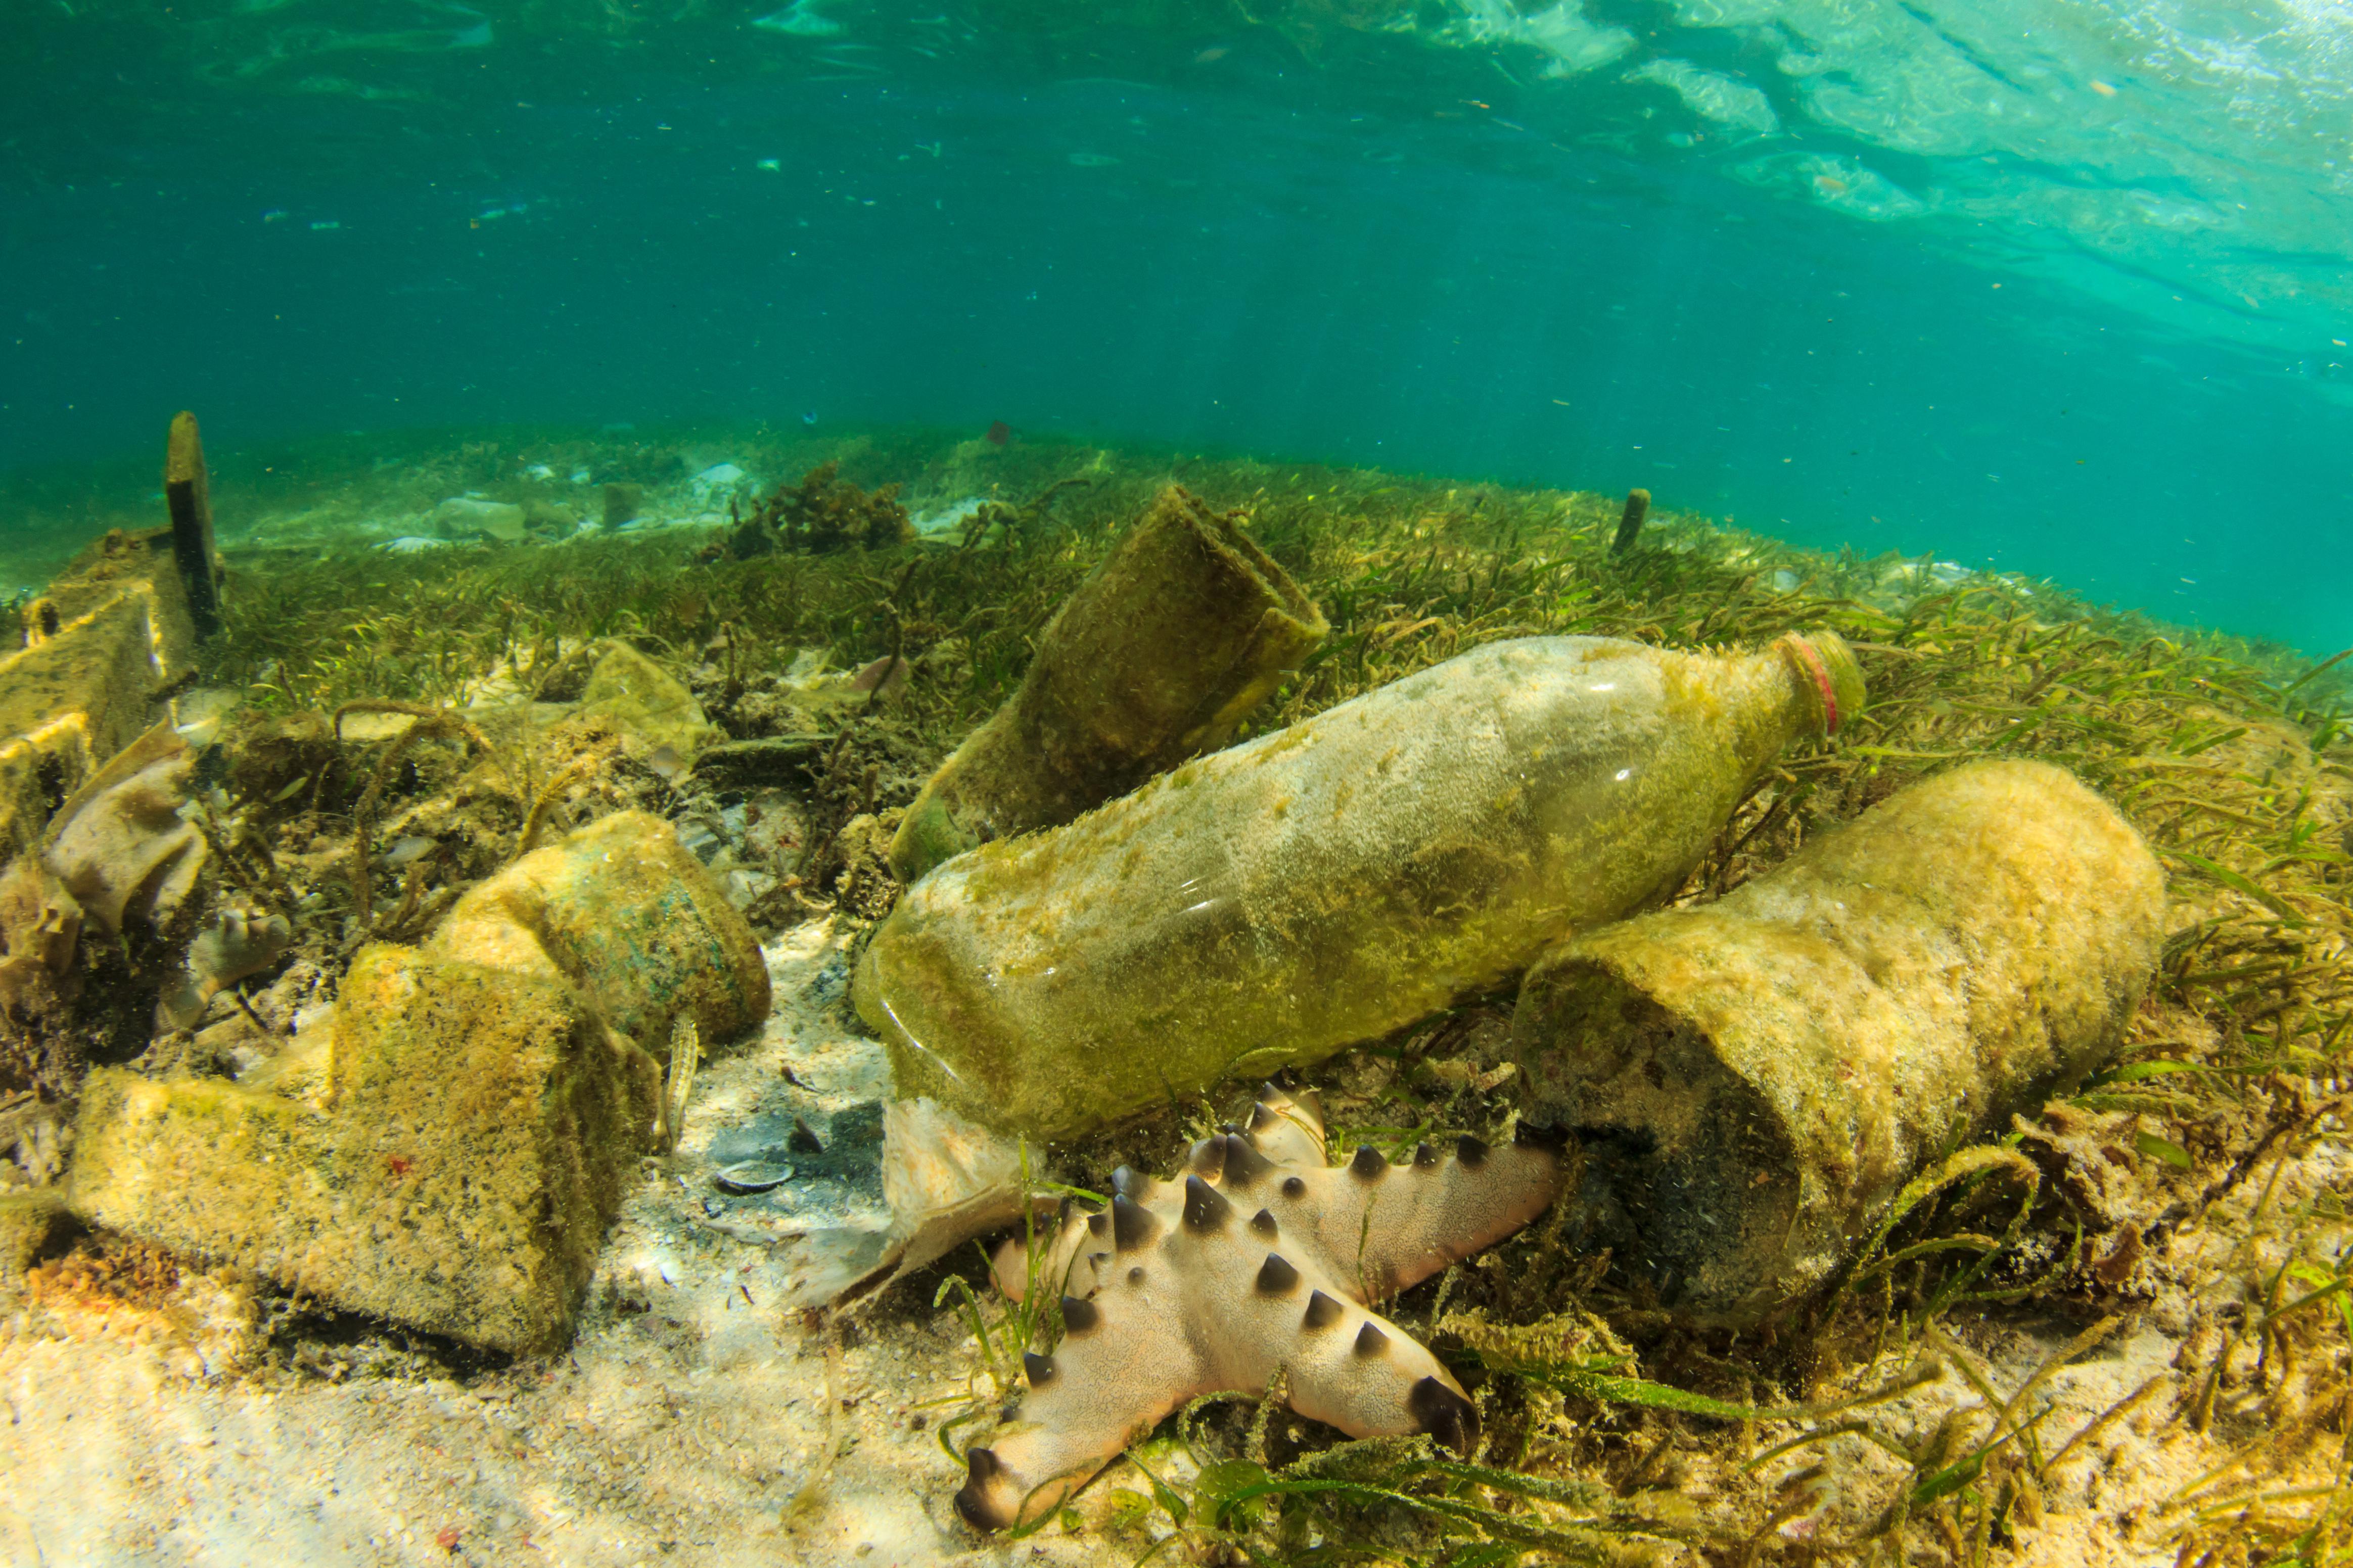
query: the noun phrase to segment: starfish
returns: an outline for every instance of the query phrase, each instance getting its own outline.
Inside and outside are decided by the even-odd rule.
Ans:
[[[1401,1165],[1366,1145],[1341,1168],[1328,1166],[1321,1103],[1312,1091],[1291,1096],[1266,1085],[1247,1123],[1194,1143],[1180,1175],[1161,1183],[1122,1167],[1103,1209],[1065,1203],[1062,1226],[1039,1247],[1011,1241],[994,1260],[998,1287],[1018,1301],[1032,1283],[1061,1282],[1063,1337],[1052,1354],[1026,1354],[1027,1394],[1018,1417],[966,1454],[968,1479],[955,1500],[959,1514],[977,1530],[991,1531],[1046,1515],[1159,1420],[1205,1394],[1261,1392],[1285,1369],[1292,1409],[1356,1437],[1427,1433],[1467,1457],[1477,1440],[1477,1413],[1461,1386],[1432,1354],[1370,1306],[1506,1237],[1547,1209],[1564,1184],[1558,1136],[1526,1127],[1504,1148],[1463,1136],[1445,1153],[1424,1143]]]

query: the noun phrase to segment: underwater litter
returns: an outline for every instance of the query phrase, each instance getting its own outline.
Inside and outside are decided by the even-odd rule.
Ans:
[[[257,522],[228,537],[218,637],[177,632],[164,545],[118,535],[29,606],[16,671],[55,675],[10,722],[9,1061],[9,1371],[26,1474],[110,1499],[107,1519],[58,1504],[31,1527],[102,1555],[130,1529],[293,1530],[321,1557],[556,1550],[571,1559],[948,1556],[1002,1540],[1070,1562],[1184,1552],[1566,1554],[2063,1552],[2113,1540],[2142,1553],[2302,1530],[2344,1418],[2335,1083],[2348,787],[2333,671],[2073,603],[2056,586],[1812,555],[1613,499],[1027,442],[789,434],[609,458],[584,441],[467,441],[430,483],[492,506],[558,477],[671,522],[538,530],[406,555]],[[158,1414],[237,1440],[196,1520],[115,1458]],[[339,1502],[298,1523],[269,1500],[322,1468]],[[792,478],[712,507],[721,469]],[[922,534],[912,519],[979,497],[958,528]],[[141,726],[159,686],[182,725]]]

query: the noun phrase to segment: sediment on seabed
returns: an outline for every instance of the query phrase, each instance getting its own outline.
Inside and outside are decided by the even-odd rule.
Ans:
[[[164,527],[150,489],[14,480],[0,660],[45,682],[0,684],[0,1388],[5,1556],[54,1562],[923,1562],[966,1553],[1054,1562],[1218,1561],[2120,1562],[2323,1561],[2348,1547],[2344,1073],[2353,770],[2341,667],[2089,605],[2057,585],[1919,559],[1817,555],[1658,503],[1618,550],[1625,497],[927,432],[602,437],[509,431],[212,459],[223,630],[197,642],[164,546],[103,531]],[[1622,1128],[1562,1128],[1563,1202],[1397,1296],[1354,1286],[1463,1393],[1422,1436],[1349,1438],[1291,1411],[1312,1378],[1199,1399],[1029,1526],[987,1538],[955,1512],[981,1447],[1065,1331],[1051,1290],[1010,1299],[970,1245],[846,1310],[831,1303],[881,1258],[904,1191],[883,1179],[891,1067],[849,1004],[852,968],[900,897],[892,837],[938,766],[1017,692],[1055,612],[1174,483],[1329,625],[1230,736],[1243,744],[1491,642],[1555,636],[1753,649],[1820,627],[1854,649],[1870,706],[1773,757],[1646,924],[1572,956],[1674,952],[1686,914],[1770,911],[1777,871],[1915,784],[1986,758],[2061,767],[2145,840],[2167,882],[2155,961],[2092,1064],[1886,1176],[1774,1311],[1695,1312],[1610,1214],[1673,1165]],[[1572,1095],[1530,1081],[1532,1051],[1604,1025],[1514,1028],[1516,975],[1303,1069],[1287,1093],[1320,1096],[1320,1146],[1395,1189],[1507,1147]],[[1188,1171],[1231,1192],[1224,1123],[1251,1124],[1259,1083],[1229,1080],[1015,1156],[1006,1178],[1079,1211]],[[1209,1343],[1237,1328],[1249,1292],[1182,1307]],[[291,1186],[264,1208],[223,1176],[249,1158]],[[1615,984],[1671,1012],[1696,988],[1649,971]],[[225,1130],[196,1160],[143,1122]],[[1673,1089],[1623,1079],[1609,1093],[1664,1117]],[[1162,1190],[1170,1231],[1223,1213]],[[1729,1258],[1679,1214],[1679,1246]]]

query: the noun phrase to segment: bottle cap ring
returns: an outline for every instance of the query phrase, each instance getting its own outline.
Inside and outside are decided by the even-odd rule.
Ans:
[[[1825,735],[1835,735],[1840,729],[1841,717],[1831,674],[1818,649],[1802,635],[1792,633],[1785,637],[1783,643],[1795,652],[1799,662],[1811,678],[1818,690],[1823,708]]]

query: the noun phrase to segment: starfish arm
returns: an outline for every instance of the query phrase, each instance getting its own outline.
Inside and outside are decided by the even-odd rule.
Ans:
[[[967,1450],[967,1482],[955,1500],[959,1514],[976,1529],[989,1531],[1049,1514],[1136,1438],[1195,1396],[1214,1390],[1208,1368],[1189,1338],[1184,1283],[1152,1237],[1137,1242],[1132,1229],[1113,1253],[1082,1253],[1072,1270],[1071,1295],[1063,1300],[1066,1333],[1050,1356],[1027,1357],[1029,1385],[1018,1421],[999,1428],[987,1447]],[[1155,1214],[1147,1228],[1164,1234],[1169,1227]],[[1083,1237],[1089,1228],[1082,1222],[1066,1228]],[[1077,1294],[1082,1281],[1091,1281],[1089,1295]]]
[[[1459,1384],[1431,1353],[1395,1324],[1346,1300],[1324,1257],[1313,1222],[1288,1235],[1268,1208],[1246,1219],[1219,1194],[1197,1196],[1163,1246],[1202,1344],[1206,1364],[1201,1392],[1261,1393],[1280,1368],[1287,1371],[1292,1408],[1357,1437],[1430,1432],[1467,1456],[1475,1441],[1478,1418]]]
[[[1507,1237],[1549,1208],[1559,1194],[1566,1176],[1558,1148],[1551,1140],[1533,1135],[1529,1140],[1493,1149],[1466,1136],[1443,1152],[1424,1144],[1407,1163],[1393,1165],[1370,1148],[1362,1148],[1347,1165],[1304,1173],[1304,1189],[1292,1199],[1303,1214],[1313,1215],[1322,1247],[1354,1299],[1364,1303],[1384,1300]]]

